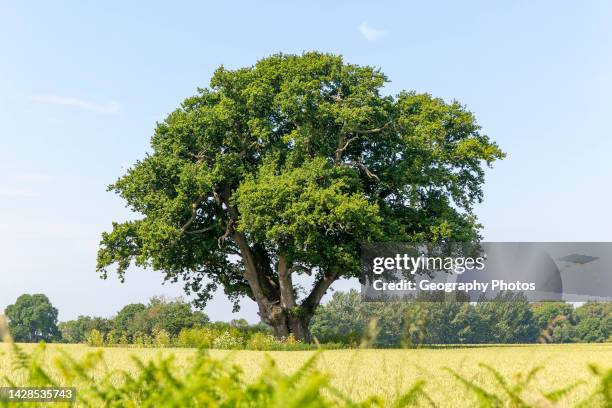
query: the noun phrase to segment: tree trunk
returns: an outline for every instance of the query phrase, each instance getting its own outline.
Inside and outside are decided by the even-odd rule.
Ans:
[[[292,281],[292,271],[287,262],[285,256],[280,255],[278,259],[277,269],[280,299],[278,303],[272,306],[271,312],[268,317],[268,323],[273,327],[276,338],[287,338],[290,334],[297,340],[304,342],[310,342],[309,322],[312,315],[307,309],[297,304]]]
[[[310,320],[321,299],[329,287],[338,278],[338,273],[332,272],[325,274],[316,281],[310,294],[298,304],[295,294],[291,276],[293,272],[287,260],[281,253],[278,258],[277,269],[277,277],[273,276],[270,261],[270,257],[263,246],[250,245],[245,234],[233,228],[233,223],[239,218],[237,208],[229,203],[229,191],[224,191],[221,196],[229,211],[230,217],[228,221],[227,233],[238,246],[244,266],[244,275],[251,290],[252,298],[256,301],[261,319],[272,327],[277,338],[286,338],[292,334],[296,340],[304,342],[311,342],[309,327]]]
[[[295,315],[297,309],[287,310],[277,307],[272,316],[266,317],[268,318],[262,316],[264,321],[273,327],[275,337],[279,339],[285,339],[291,335],[297,340],[307,343],[312,340],[309,328],[309,323],[311,318],[311,314],[301,315]]]

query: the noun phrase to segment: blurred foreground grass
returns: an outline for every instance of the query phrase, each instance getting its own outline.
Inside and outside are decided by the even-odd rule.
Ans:
[[[377,349],[349,350],[330,350],[320,353],[314,362],[314,368],[327,375],[333,388],[354,401],[363,401],[374,394],[385,401],[395,401],[419,380],[424,380],[423,390],[437,406],[452,407],[477,406],[479,390],[500,390],[500,381],[483,364],[492,367],[511,384],[518,381],[534,368],[541,366],[541,370],[533,377],[524,395],[535,406],[573,406],[588,397],[602,381],[590,371],[588,365],[595,364],[605,368],[612,366],[612,344],[572,344],[568,345],[526,345],[466,348],[389,350]],[[94,348],[83,345],[50,344],[41,356],[43,366],[52,378],[60,378],[61,374],[53,362],[64,353],[79,361],[93,351],[102,351],[104,359],[91,370],[92,381],[101,381],[106,374],[115,370],[124,370],[136,377],[142,370],[131,355],[144,362],[157,361],[170,355],[174,356],[173,366],[178,377],[190,370],[197,353],[194,349],[111,348]],[[222,359],[241,368],[240,377],[247,383],[260,382],[262,374],[269,375],[265,369],[268,355],[274,360],[280,373],[290,374],[301,368],[315,353],[311,351],[236,351],[210,350],[209,355],[216,359]],[[27,382],[28,373],[24,370],[15,370],[10,343],[0,343],[0,378],[8,377],[16,384]],[[551,390],[562,389],[577,382],[581,382],[556,404],[540,396]],[[20,348],[27,353],[33,352],[38,345],[22,344]],[[118,375],[110,379],[119,385],[123,379]],[[422,401],[426,406],[430,402]]]

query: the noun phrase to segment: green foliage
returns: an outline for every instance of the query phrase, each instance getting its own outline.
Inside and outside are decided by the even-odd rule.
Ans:
[[[575,341],[575,334],[573,325],[575,325],[575,314],[573,305],[562,302],[557,302],[548,301],[544,302],[538,302],[531,305],[535,321],[541,331],[539,341],[548,343],[552,342],[557,343],[563,343]]]
[[[589,397],[579,404],[579,407],[584,408],[600,406],[603,407],[612,407],[612,368],[604,369],[596,365],[592,364],[589,367],[594,375],[595,375],[601,380],[597,388]]]
[[[256,333],[249,338],[248,342],[247,340],[246,348],[252,350],[271,350],[278,341],[273,335],[264,333]]]
[[[118,344],[120,339],[117,334],[116,330],[111,330],[105,337],[105,344],[109,346],[113,346]]]
[[[536,341],[540,333],[539,328],[533,318],[533,314],[528,301],[522,294],[507,292],[500,292],[496,297],[489,301],[483,302],[478,302],[475,307],[478,315],[489,332],[488,343],[532,343]]]
[[[203,313],[199,311],[194,311],[189,304],[180,300],[169,300],[160,297],[156,298],[152,298],[147,308],[146,315],[148,323],[147,332],[152,333],[156,330],[161,330],[165,331],[171,336],[176,336],[182,328],[199,327],[208,323],[208,317]]]
[[[175,345],[179,347],[186,347],[206,349],[232,349],[230,350],[242,349],[276,351],[285,350],[315,350],[317,346],[299,341],[292,336],[282,339],[275,338],[273,335],[266,331],[250,331],[233,327],[207,325],[202,328],[183,329],[176,339]],[[337,348],[342,348],[343,346],[339,344],[330,343],[321,345],[325,349]]]
[[[359,182],[358,174],[348,168],[335,166],[321,156],[307,161],[298,168],[289,167],[286,171],[279,171],[276,161],[263,164],[256,177],[248,176],[239,187],[236,200],[241,216],[239,228],[253,236],[256,241],[273,243],[288,258],[302,263],[320,265],[327,269],[334,267],[342,269],[355,270],[359,268],[359,260],[355,255],[355,244],[350,245],[347,236],[354,242],[382,239],[381,232],[377,227],[381,221],[378,204],[369,202],[364,195]]]
[[[154,346],[158,348],[162,348],[169,347],[171,344],[171,337],[169,333],[163,329],[155,329],[153,333],[153,342]]]
[[[612,303],[608,302],[588,302],[576,309],[576,318],[578,322],[575,329],[576,338],[580,341],[591,342],[603,342],[612,339]]]
[[[572,305],[564,302],[547,301],[534,303],[531,306],[535,321],[540,329],[545,329],[552,321],[561,316],[570,321],[574,321],[574,309]]]
[[[217,336],[213,339],[211,347],[217,349],[238,349],[242,348],[244,344],[242,338],[228,331],[224,331]]]
[[[367,320],[366,311],[362,302],[360,294],[355,290],[351,290],[347,293],[343,292],[334,292],[330,301],[325,304],[318,307],[311,321],[311,334],[321,342],[337,342],[354,345],[358,344],[367,325]]]
[[[376,68],[345,63],[341,56],[309,52],[299,55],[275,54],[248,67],[230,71],[221,66],[213,75],[209,88],[201,89],[158,124],[151,139],[152,152],[139,161],[110,187],[142,218],[112,225],[112,231],[103,233],[96,266],[104,278],[114,264],[121,279],[131,263],[163,272],[169,281],[184,280],[186,291],[198,294],[198,305],[203,305],[220,285],[237,307],[239,297],[247,296],[258,302],[262,319],[275,327],[278,336],[291,329],[289,310],[299,310],[306,323],[330,284],[338,278],[360,276],[359,252],[362,241],[450,241],[469,242],[479,239],[479,227],[472,209],[482,198],[485,166],[505,156],[496,144],[481,132],[473,114],[458,102],[447,103],[426,93],[402,92],[393,97],[380,94],[388,78]],[[291,299],[298,294],[290,279],[290,274],[315,274],[314,286],[300,299]],[[283,260],[289,277],[278,274]],[[280,279],[290,289],[281,294]]]
[[[43,294],[23,294],[17,298],[15,304],[9,305],[5,310],[5,315],[8,320],[8,325],[15,341],[20,342],[33,342],[44,341],[51,342],[59,339],[60,333],[57,324],[58,310],[51,303],[47,296]]]
[[[228,349],[238,349],[243,348],[246,343],[248,335],[247,333],[229,325],[218,327],[211,325],[201,328],[183,329],[179,334],[176,342],[178,346],[183,347],[211,348]]]
[[[532,305],[532,309],[540,327],[544,328],[542,335],[542,340],[558,343],[571,342],[602,342],[609,341],[612,335],[612,305],[608,302],[588,302],[574,309],[571,305],[559,302],[542,302]]]
[[[160,332],[165,332],[169,338],[175,338],[183,328],[200,327],[209,323],[208,317],[200,311],[194,311],[189,304],[180,299],[169,300],[163,297],[152,297],[147,305],[141,303],[125,305],[113,319],[107,319],[96,317],[80,316],[76,319],[60,323],[59,328],[61,332],[63,341],[69,343],[87,343],[87,335],[94,329],[101,333],[107,344],[114,345],[118,343],[125,344],[135,341],[139,336],[137,343],[145,345],[146,336],[153,338]]]
[[[198,329],[194,328],[190,329],[183,329],[179,334],[176,340],[176,345],[180,347],[189,347],[205,349],[207,348],[211,348],[214,337],[217,333],[205,328]]]
[[[118,332],[127,335],[129,339],[133,339],[137,333],[145,332],[145,326],[147,325],[145,313],[147,309],[145,305],[141,303],[135,304],[128,304],[121,309],[114,318],[113,321],[115,328]]]
[[[425,344],[521,343],[532,343],[536,341],[539,331],[528,303],[524,297],[508,293],[502,293],[492,300],[474,305],[467,302],[465,297],[459,294],[457,300],[446,300],[443,295],[430,295],[402,301],[372,302],[362,302],[359,292],[352,290],[347,293],[335,292],[328,304],[320,306],[312,320],[311,329],[314,336],[321,341],[342,342],[346,344],[357,344],[366,333],[369,321],[376,320],[377,335],[373,345],[381,347],[418,346]]]
[[[86,338],[86,343],[90,346],[96,347],[100,347],[104,345],[104,338],[101,332],[96,329],[92,329],[88,334]]]
[[[104,318],[98,317],[80,316],[76,319],[58,323],[58,325],[61,335],[62,341],[66,343],[85,343],[87,336],[91,330],[98,330],[102,335],[106,336],[114,329],[114,322]]]

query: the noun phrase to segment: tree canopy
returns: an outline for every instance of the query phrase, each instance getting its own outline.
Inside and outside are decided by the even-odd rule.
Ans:
[[[9,328],[14,340],[18,342],[24,342],[53,341],[59,339],[59,331],[57,326],[58,310],[51,303],[47,296],[43,294],[23,294],[17,298],[14,304],[8,306],[5,311],[5,314],[8,319]]]
[[[200,89],[154,128],[150,151],[110,187],[125,200],[128,206],[143,217],[113,225],[112,231],[103,233],[98,256],[98,269],[106,278],[109,266],[115,265],[121,279],[131,263],[163,272],[167,280],[184,282],[187,292],[196,294],[202,306],[219,286],[235,302],[245,295],[256,301],[263,321],[273,326],[278,337],[292,333],[299,338],[308,338],[308,321],[330,285],[340,277],[360,277],[359,251],[362,242],[383,241],[475,241],[480,237],[472,206],[481,200],[485,166],[504,156],[499,147],[481,132],[472,113],[457,101],[449,103],[429,95],[403,91],[394,97],[381,93],[388,78],[377,68],[345,63],[340,56],[310,52],[299,55],[275,55],[258,61],[254,66],[231,70],[221,67],[215,72],[208,88]],[[306,273],[315,278],[312,288],[300,298],[293,283],[293,275]]]

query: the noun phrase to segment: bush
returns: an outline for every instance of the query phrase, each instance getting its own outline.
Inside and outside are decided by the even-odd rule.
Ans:
[[[244,342],[240,335],[238,335],[229,331],[225,331],[215,338],[212,343],[212,348],[219,349],[240,349],[244,347]]]
[[[118,341],[117,335],[116,331],[112,330],[104,337],[106,337],[105,344],[108,346],[113,346],[117,345]]]
[[[214,338],[219,334],[216,330],[208,328],[192,328],[190,329],[185,329],[181,330],[177,339],[177,345],[181,347],[200,348],[206,349],[211,348]]]
[[[154,331],[154,335],[153,339],[155,347],[163,348],[168,347],[169,347],[171,343],[171,339],[169,334],[168,333],[168,332],[163,329],[155,329]]]
[[[102,347],[104,344],[104,339],[102,333],[96,329],[94,329],[89,332],[87,336],[86,341],[89,346],[98,347]]]
[[[129,345],[129,341],[126,334],[125,333],[121,335],[119,339],[119,345],[124,346],[125,346]]]
[[[316,345],[297,341],[293,336],[280,340],[275,338],[272,334],[260,331],[254,331],[251,335],[247,336],[243,333],[235,328],[219,329],[213,328],[207,327],[196,329],[183,329],[179,334],[175,342],[176,346],[181,347],[211,349],[238,349],[261,350],[275,351],[304,350],[311,350],[318,349]],[[345,346],[339,343],[330,343],[319,346],[324,349],[333,349],[344,348]]]
[[[269,334],[259,333],[254,333],[249,339],[246,344],[246,348],[250,350],[269,350],[274,347],[274,346],[277,341],[273,335]]]

